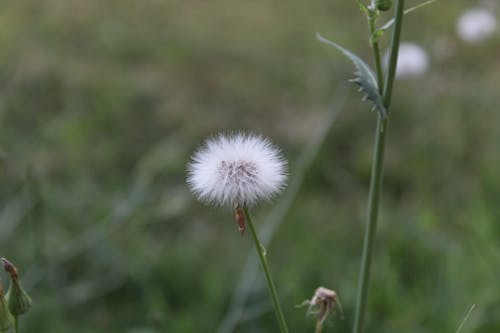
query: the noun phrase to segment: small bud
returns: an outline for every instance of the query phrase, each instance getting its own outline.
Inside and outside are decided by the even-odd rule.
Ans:
[[[14,322],[14,318],[13,317],[9,311],[8,307],[7,302],[4,296],[3,286],[0,280],[0,332],[6,331],[12,326]]]
[[[376,8],[380,11],[387,11],[391,8],[392,4],[392,0],[377,0],[376,3]]]
[[[33,301],[23,288],[20,281],[19,276],[17,269],[11,262],[4,258],[1,258],[3,265],[5,271],[10,275],[11,281],[9,288],[6,295],[6,299],[9,310],[12,315],[17,316],[22,314],[29,310]]]

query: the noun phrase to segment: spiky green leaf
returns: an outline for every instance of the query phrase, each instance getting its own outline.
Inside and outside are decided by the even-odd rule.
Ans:
[[[341,52],[352,61],[356,68],[355,73],[356,77],[350,81],[358,85],[361,91],[365,94],[363,101],[367,99],[371,101],[373,105],[372,109],[377,110],[382,117],[386,117],[387,113],[382,101],[382,98],[379,92],[377,81],[370,67],[361,59],[357,55],[342,47],[336,43],[325,38],[318,34],[317,33],[317,38],[322,42],[335,48]]]

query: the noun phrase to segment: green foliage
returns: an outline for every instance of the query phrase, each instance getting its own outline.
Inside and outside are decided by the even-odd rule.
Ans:
[[[395,22],[395,18],[392,18],[389,20],[384,24],[380,27],[376,29],[371,37],[372,39],[377,40],[384,35],[384,33],[388,30],[393,26]],[[429,0],[409,8],[404,11],[404,15],[408,14],[418,9],[433,3],[437,0]]]
[[[341,52],[353,62],[357,70],[355,73],[356,77],[350,81],[358,85],[361,92],[365,94],[363,100],[369,99],[373,104],[372,110],[377,110],[382,117],[387,117],[387,112],[383,104],[375,76],[369,66],[355,54],[342,47],[336,43],[322,37],[321,35],[317,34],[317,38],[322,42],[335,48]]]
[[[326,322],[324,332],[349,332],[353,315],[372,148],[373,121],[366,116],[357,96],[349,96],[309,168],[304,173],[297,170],[297,161],[312,136],[323,126],[325,111],[337,107],[335,91],[344,89],[343,77],[351,64],[338,61],[333,64],[314,37],[315,31],[326,31],[367,59],[372,53],[366,46],[366,25],[355,2],[333,1],[248,1],[181,1],[91,0],[41,1],[4,1],[0,7],[0,156],[0,255],[12,259],[22,270],[23,286],[33,299],[33,308],[20,318],[20,332],[83,333],[215,332],[229,308],[238,277],[252,248],[250,237],[240,237],[230,211],[208,210],[194,201],[184,185],[186,160],[204,137],[221,129],[251,129],[274,138],[289,159],[291,178],[305,178],[271,244],[266,248],[284,310],[292,332],[313,332],[315,322],[294,306],[309,298],[319,284],[335,290],[341,299],[346,319],[335,316]],[[460,333],[488,333],[500,331],[499,273],[500,259],[500,175],[498,91],[500,74],[497,38],[472,47],[459,42],[452,32],[457,15],[471,4],[469,0],[456,0],[406,17],[404,39],[417,41],[433,52],[432,69],[423,79],[397,81],[389,132],[380,223],[367,328],[371,332],[455,332],[470,305],[477,305]],[[264,284],[251,284],[243,315],[236,328],[237,333],[277,332]],[[274,205],[262,205],[256,209],[255,223],[259,229]]]
[[[370,10],[367,5],[366,6],[364,2],[362,1],[364,0],[357,0],[357,3],[360,9],[365,15],[369,15],[370,11]]]

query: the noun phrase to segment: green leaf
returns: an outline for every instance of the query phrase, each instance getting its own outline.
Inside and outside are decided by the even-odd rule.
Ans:
[[[374,31],[374,32],[371,37],[375,41],[380,37],[389,29],[393,26],[395,22],[395,18],[392,18],[382,26]],[[408,14],[418,9],[428,5],[436,1],[437,0],[429,0],[415,6],[405,10],[404,15]]]
[[[373,104],[372,110],[377,110],[384,119],[388,115],[382,101],[382,98],[379,92],[377,81],[370,67],[361,59],[355,54],[335,43],[323,37],[317,32],[317,38],[322,42],[335,48],[341,52],[353,62],[356,68],[356,72],[355,73],[356,77],[349,81],[353,82],[359,86],[361,91],[365,94],[363,101],[367,99],[371,101]]]
[[[370,10],[369,9],[361,0],[357,0],[357,2],[361,11],[367,15],[369,15]]]

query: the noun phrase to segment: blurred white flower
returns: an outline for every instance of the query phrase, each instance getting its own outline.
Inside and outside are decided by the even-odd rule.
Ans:
[[[251,134],[236,133],[228,136],[222,135],[209,139],[205,143],[193,156],[191,161],[188,165],[188,173],[187,182],[191,190],[200,201],[219,206],[230,206],[245,205],[250,206],[262,199],[270,199],[285,187],[286,179],[286,162],[281,153],[267,138]]]
[[[456,28],[459,36],[463,40],[471,43],[480,41],[488,37],[494,33],[497,28],[497,21],[491,12],[485,9],[475,8],[467,11],[458,19]]]
[[[406,42],[401,42],[399,49],[398,61],[396,71],[396,78],[404,78],[417,76],[426,72],[429,64],[429,59],[426,51],[420,46],[414,43]],[[385,58],[385,63],[387,67],[389,59],[389,53],[386,53]]]

